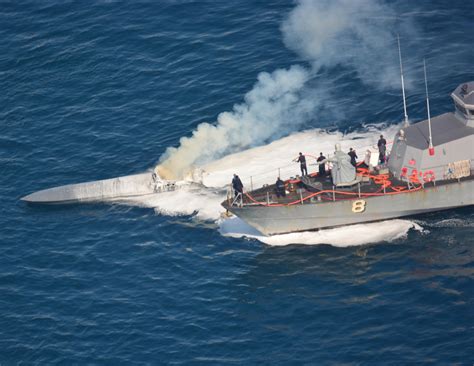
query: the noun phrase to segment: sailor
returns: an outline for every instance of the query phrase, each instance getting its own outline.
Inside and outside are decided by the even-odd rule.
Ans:
[[[358,157],[355,150],[352,149],[354,148],[350,148],[350,150],[348,154],[350,156],[351,160],[350,159],[351,164],[355,167],[357,166],[357,160],[356,160]]]
[[[276,194],[278,198],[280,197],[284,197],[286,196],[285,187],[284,181],[279,177],[278,177],[275,184],[276,188]]]
[[[319,167],[319,176],[323,177],[326,175],[325,164],[326,163],[320,163],[322,162],[327,159],[326,158],[323,154],[324,153],[320,152],[320,156],[317,159],[317,160]]]
[[[386,145],[387,143],[383,135],[380,135],[380,139],[378,140],[378,144],[377,144],[379,152],[379,162],[380,164],[384,164],[386,161]]]
[[[305,157],[300,151],[299,154],[298,158],[293,161],[298,162],[300,163],[300,167],[302,176],[308,175],[306,162],[306,158]]]
[[[234,174],[232,181],[232,186],[234,190],[234,197],[236,197],[239,195],[237,194],[242,194],[243,190],[243,185],[240,179],[237,174]]]

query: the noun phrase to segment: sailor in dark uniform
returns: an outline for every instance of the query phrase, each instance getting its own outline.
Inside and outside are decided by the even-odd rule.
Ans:
[[[304,155],[303,155],[300,151],[299,156],[295,161],[300,163],[300,167],[302,176],[308,175],[307,167],[306,163],[306,159]]]
[[[232,181],[232,186],[234,190],[234,195],[236,198],[239,193],[242,194],[243,190],[243,185],[240,179],[237,174],[234,174]]]
[[[348,154],[350,156],[351,160],[351,164],[355,167],[357,166],[357,160],[356,160],[358,157],[355,150],[352,149],[354,148],[350,148],[350,150]]]
[[[387,142],[383,136],[384,135],[380,135],[380,139],[378,140],[378,144],[377,144],[379,152],[379,160],[380,164],[384,164],[386,161],[386,146]]]
[[[321,163],[323,164],[319,164],[319,176],[324,177],[326,174],[325,163]],[[325,160],[326,160],[326,158],[321,151],[319,158],[318,156],[317,161],[319,163]]]
[[[276,194],[278,198],[280,197],[284,197],[286,196],[285,187],[284,181],[279,177],[278,176],[276,183],[275,182],[276,190]]]

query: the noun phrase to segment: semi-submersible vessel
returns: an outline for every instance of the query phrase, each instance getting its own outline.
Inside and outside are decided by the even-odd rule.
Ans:
[[[251,191],[229,195],[221,206],[266,235],[311,230],[404,217],[465,206],[474,205],[474,178],[473,174],[474,148],[474,81],[458,86],[451,94],[454,104],[454,111],[431,118],[429,114],[429,101],[427,93],[428,120],[408,125],[405,102],[405,125],[396,135],[386,163],[379,165],[362,164],[352,168],[349,156],[337,147],[333,158],[323,162],[332,166],[330,174],[312,174],[285,180],[284,191],[271,184]]]

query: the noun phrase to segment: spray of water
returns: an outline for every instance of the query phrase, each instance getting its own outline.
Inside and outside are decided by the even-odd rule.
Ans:
[[[203,123],[198,126],[191,136],[181,138],[179,147],[168,148],[156,169],[161,177],[171,179],[183,178],[192,166],[209,162],[224,155],[262,144],[278,138],[298,129],[303,123],[316,116],[328,93],[321,83],[313,82],[322,69],[339,65],[355,70],[362,82],[380,88],[399,87],[396,49],[394,45],[394,34],[397,27],[393,9],[377,0],[324,0],[320,1],[300,0],[281,26],[284,41],[287,47],[298,53],[311,66],[305,67],[298,65],[268,73],[260,73],[253,89],[246,94],[243,103],[235,105],[232,111],[220,113],[215,124]]]
[[[252,176],[255,187],[260,187],[264,184],[273,183],[280,170],[283,178],[299,172],[299,166],[288,159],[288,153],[294,151],[295,145],[304,152],[322,151],[326,154],[332,151],[336,142],[341,143],[345,150],[350,146],[363,153],[367,148],[376,150],[377,136],[381,133],[388,136],[392,135],[401,126],[368,126],[364,132],[355,132],[345,135],[339,132],[329,132],[318,129],[303,131],[280,139],[268,144],[225,156],[201,167],[206,171],[203,177],[203,185],[193,185],[174,191],[131,198],[125,203],[154,208],[157,213],[169,216],[193,216],[198,222],[207,221],[217,222],[221,235],[239,238],[244,237],[256,239],[266,244],[279,246],[297,243],[310,245],[321,244],[330,244],[341,247],[386,241],[390,242],[406,236],[410,230],[423,231],[420,226],[410,220],[392,220],[381,223],[363,224],[334,229],[278,235],[266,237],[237,217],[224,220],[220,219],[222,210],[220,204],[226,197],[226,185],[234,169],[238,172],[244,184],[248,189]],[[318,169],[313,164],[314,158],[308,160],[310,173]]]

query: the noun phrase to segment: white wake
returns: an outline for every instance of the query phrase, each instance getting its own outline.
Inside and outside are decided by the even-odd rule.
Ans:
[[[400,20],[392,6],[380,0],[324,0],[320,1],[296,0],[295,6],[280,25],[284,44],[301,58],[302,62],[283,69],[260,73],[252,89],[246,93],[242,102],[234,105],[232,110],[220,113],[215,122],[199,124],[190,135],[181,138],[177,147],[169,147],[161,157],[156,171],[161,178],[172,180],[187,179],[203,183],[200,187],[192,186],[175,191],[134,199],[132,203],[154,208],[157,213],[168,215],[193,215],[196,219],[218,221],[222,235],[252,237],[271,245],[284,245],[292,243],[318,244],[325,243],[341,246],[356,245],[396,239],[406,234],[416,224],[405,220],[395,220],[377,224],[359,225],[338,229],[265,237],[237,220],[220,221],[221,203],[226,198],[226,189],[234,173],[239,174],[247,191],[275,181],[278,175],[285,179],[300,173],[298,165],[291,161],[301,152],[307,155],[308,169],[315,171],[314,158],[321,152],[328,158],[333,152],[335,143],[340,142],[345,152],[354,147],[362,160],[367,149],[374,149],[381,127],[365,126],[365,132],[344,135],[340,132],[328,132],[318,129],[291,134],[310,122],[316,122],[323,111],[325,116],[340,116],[345,111],[337,101],[347,92],[338,85],[338,80],[327,79],[326,70],[337,66],[351,70],[361,83],[378,91],[399,90],[398,62],[395,34],[411,34],[415,29],[409,20]],[[393,126],[383,130],[384,135],[393,136],[398,126]],[[185,176],[192,170],[201,174],[192,174],[194,179]]]
[[[416,223],[406,220],[397,219],[374,223],[349,225],[344,227],[315,231],[311,231],[268,236],[264,236],[254,229],[238,218],[235,217],[221,222],[220,227],[220,233],[223,235],[237,238],[244,237],[256,239],[268,245],[275,246],[285,246],[291,244],[318,245],[319,244],[330,244],[337,247],[359,246],[374,243],[385,242],[389,242],[406,237],[410,228],[421,232],[423,229]]]
[[[356,132],[344,135],[340,132],[328,132],[318,129],[299,132],[266,145],[226,156],[220,159],[196,168],[202,172],[202,185],[190,185],[175,191],[138,197],[128,201],[128,203],[153,208],[159,214],[171,216],[192,215],[198,220],[215,221],[219,226],[219,232],[225,236],[254,238],[266,244],[278,246],[292,244],[329,244],[341,247],[391,241],[405,237],[410,229],[422,230],[418,224],[408,220],[390,220],[377,223],[361,224],[325,230],[286,234],[267,237],[237,218],[222,219],[221,214],[224,210],[219,204],[226,199],[227,189],[234,173],[239,174],[246,188],[250,190],[250,181],[254,189],[275,181],[279,172],[284,179],[299,173],[299,165],[291,161],[300,151],[306,154],[316,156],[322,151],[327,157],[334,149],[335,143],[341,143],[343,149],[347,150],[352,147],[362,156],[367,149],[377,150],[375,146],[379,135],[393,136],[399,126],[391,126],[387,128],[368,126],[364,132]],[[311,166],[312,158],[308,159],[310,173],[317,170],[316,166]]]

